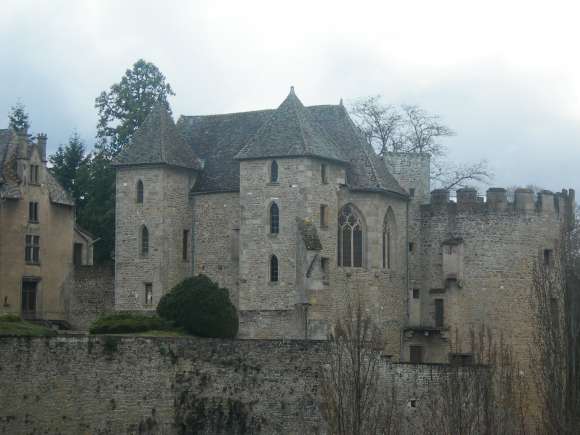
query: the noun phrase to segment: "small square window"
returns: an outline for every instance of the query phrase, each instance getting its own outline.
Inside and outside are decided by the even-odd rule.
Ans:
[[[418,364],[423,362],[423,347],[421,346],[413,345],[411,346],[410,347],[410,362]]]
[[[413,299],[419,299],[420,297],[420,289],[415,288],[413,289],[412,290]]]

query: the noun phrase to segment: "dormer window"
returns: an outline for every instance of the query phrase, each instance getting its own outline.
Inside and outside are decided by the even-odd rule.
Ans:
[[[278,183],[278,165],[276,161],[275,160],[271,162],[270,171],[270,183]]]
[[[39,184],[39,165],[30,165],[29,169],[30,173],[29,180],[30,184]]]

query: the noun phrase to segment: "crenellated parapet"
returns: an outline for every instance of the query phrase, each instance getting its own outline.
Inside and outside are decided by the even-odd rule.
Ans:
[[[473,188],[458,189],[455,201],[450,198],[450,191],[443,189],[436,189],[431,192],[430,203],[422,206],[423,212],[440,213],[472,213],[476,214],[487,213],[526,214],[537,214],[559,216],[564,216],[568,212],[575,209],[575,193],[573,189],[564,189],[560,192],[554,193],[545,189],[535,195],[531,189],[520,188],[515,190],[512,201],[508,200],[507,189],[494,187],[488,189],[485,196],[479,195],[477,190]]]

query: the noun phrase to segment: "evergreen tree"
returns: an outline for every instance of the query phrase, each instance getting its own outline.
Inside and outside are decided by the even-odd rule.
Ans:
[[[160,100],[169,107],[167,97],[175,95],[170,85],[166,82],[165,77],[153,63],[140,59],[133,65],[132,69],[128,69],[120,82],[112,85],[108,92],[104,91],[95,99],[95,106],[98,110],[97,139],[97,149],[104,151],[111,156],[115,156],[130,140],[132,136],[142,123],[155,104]]]
[[[110,260],[114,251],[115,235],[115,172],[111,164],[116,156],[129,142],[132,136],[141,125],[155,104],[160,101],[167,105],[169,111],[168,96],[175,95],[170,85],[165,81],[165,77],[154,64],[140,59],[125,73],[120,82],[112,85],[109,90],[101,93],[95,100],[95,106],[98,111],[97,136],[96,150],[87,166],[87,181],[82,208],[77,215],[79,224],[100,238],[99,242],[95,244],[94,258],[97,263]]]
[[[29,116],[26,112],[24,104],[18,101],[15,106],[12,106],[9,114],[9,127],[17,132],[22,133],[27,133],[30,126],[29,120]]]
[[[114,252],[115,222],[115,172],[108,157],[102,152],[97,152],[87,163],[85,175],[82,182],[83,190],[82,206],[77,212],[77,223],[100,239],[94,245],[94,262],[99,263],[110,261]]]
[[[79,135],[75,131],[71,136],[66,146],[60,146],[56,152],[49,157],[49,160],[52,165],[50,171],[64,188],[73,196],[77,210],[77,214],[83,209],[86,190],[90,187],[88,183],[88,167],[89,159],[85,154],[85,146]]]

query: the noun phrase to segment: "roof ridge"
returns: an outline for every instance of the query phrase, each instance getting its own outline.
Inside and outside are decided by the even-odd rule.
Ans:
[[[293,101],[295,112],[298,122],[298,126],[299,126],[302,138],[302,143],[303,153],[307,155],[306,142],[306,137],[304,131],[304,127],[299,112],[300,107],[302,104],[295,94],[294,92],[294,88],[292,85],[290,94],[288,98],[291,96],[295,97],[291,100]]]

